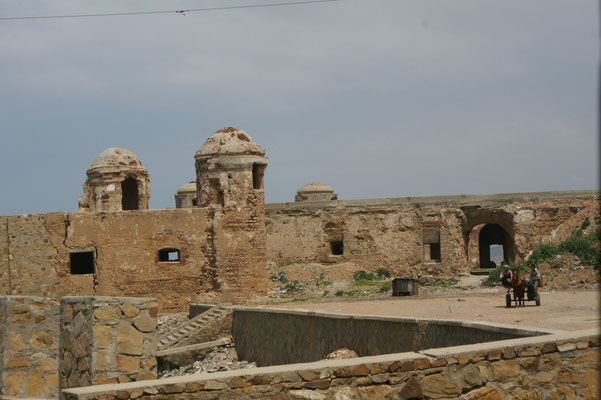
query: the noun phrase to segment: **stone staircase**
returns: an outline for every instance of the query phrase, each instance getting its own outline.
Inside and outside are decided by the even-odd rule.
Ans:
[[[174,347],[177,343],[190,336],[194,333],[198,331],[211,322],[217,319],[225,316],[232,312],[231,308],[220,306],[214,306],[203,313],[190,320],[187,321],[177,327],[166,334],[159,338],[158,351]]]

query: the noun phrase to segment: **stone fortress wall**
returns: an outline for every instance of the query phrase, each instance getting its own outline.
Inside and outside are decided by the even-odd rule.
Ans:
[[[473,266],[488,265],[490,258],[489,245],[502,245],[506,260],[522,260],[536,244],[593,209],[599,214],[599,191],[579,191],[362,200],[338,200],[331,186],[314,182],[300,187],[294,203],[264,204],[263,177],[267,164],[264,150],[245,132],[232,128],[224,128],[210,136],[195,155],[196,180],[181,187],[176,194],[176,209],[148,210],[150,191],[149,175],[136,155],[125,149],[111,148],[100,153],[88,170],[78,212],[36,214],[0,217],[0,295],[71,296],[159,296],[159,312],[184,310],[190,302],[223,303],[247,303],[267,293],[267,262],[283,265],[295,262],[318,263],[352,262],[364,269],[388,268],[396,277],[411,274],[455,275]]]
[[[515,261],[523,260],[540,241],[550,238],[558,228],[594,208],[598,210],[592,215],[599,215],[599,191],[565,191],[557,192],[522,193],[355,200],[320,201],[266,204],[267,258],[279,266],[295,262],[312,263],[329,263],[352,262],[372,271],[380,267],[388,268],[397,276],[410,273],[448,275],[465,272],[470,268],[488,264],[490,259],[489,246],[495,244],[502,246],[506,260]]]

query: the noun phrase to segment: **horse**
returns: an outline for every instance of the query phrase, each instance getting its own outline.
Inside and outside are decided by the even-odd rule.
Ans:
[[[513,289],[514,295],[514,300],[518,306],[524,306],[524,296],[527,286],[522,277],[521,273],[515,268],[512,272],[512,276],[511,285]]]

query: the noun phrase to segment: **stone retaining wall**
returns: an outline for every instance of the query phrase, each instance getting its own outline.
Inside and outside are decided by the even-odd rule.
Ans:
[[[58,378],[57,372],[59,304],[57,300],[44,298],[24,296],[6,296],[0,298],[0,395],[19,397],[57,398]]]
[[[585,331],[573,332],[442,349],[427,350],[416,353],[405,353],[341,360],[331,360],[312,363],[259,368],[251,370],[240,370],[117,385],[108,385],[64,390],[65,398],[69,400],[113,400],[142,399],[147,400],[222,399],[336,399],[382,399],[386,398],[409,399],[463,398],[468,399],[567,399],[577,398],[599,399],[599,377],[601,329]]]
[[[60,389],[65,388],[150,379],[156,379],[156,360],[155,356],[157,344],[156,323],[157,303],[155,299],[147,298],[72,297],[61,298],[61,336],[59,358]]]

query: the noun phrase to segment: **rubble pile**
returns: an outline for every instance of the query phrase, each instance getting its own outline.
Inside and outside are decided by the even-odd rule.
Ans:
[[[159,338],[163,336],[171,331],[183,323],[189,320],[188,314],[184,312],[179,312],[181,313],[164,314],[157,316],[157,334]]]
[[[256,368],[255,362],[240,361],[238,359],[234,343],[226,345],[213,347],[201,360],[198,360],[191,364],[183,366],[179,368],[167,371],[159,372],[158,377],[163,378],[213,372],[252,368]]]
[[[340,349],[339,349],[331,353],[326,356],[326,360],[345,359],[353,358],[357,358],[358,356],[356,352],[345,347]]]

